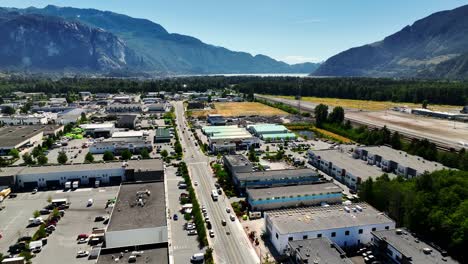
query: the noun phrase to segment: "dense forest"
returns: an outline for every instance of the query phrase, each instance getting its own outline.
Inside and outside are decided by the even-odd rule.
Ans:
[[[419,80],[404,80],[373,78],[306,78],[284,77],[268,77],[234,76],[230,77],[216,76],[209,77],[191,77],[148,80],[128,79],[96,78],[66,78],[55,80],[44,78],[23,78],[17,77],[0,79],[0,94],[4,95],[14,91],[60,93],[66,93],[83,91],[98,92],[148,92],[167,91],[171,92],[180,91],[205,91],[209,89],[230,88],[248,94],[257,93],[283,95],[299,95],[298,87],[301,86],[301,96],[312,96],[383,101],[409,102],[421,103],[425,100],[432,104],[464,105],[468,103],[468,82],[431,81]]]
[[[359,194],[360,198],[366,201],[378,209],[385,212],[396,221],[399,226],[405,226],[426,240],[434,242],[448,251],[454,257],[462,263],[468,263],[468,214],[468,171],[441,170],[409,180],[401,178],[389,179],[387,175],[383,175],[375,180],[369,179],[361,184]]]

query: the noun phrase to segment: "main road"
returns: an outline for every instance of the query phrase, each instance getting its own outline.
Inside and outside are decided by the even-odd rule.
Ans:
[[[208,238],[210,247],[213,247],[215,262],[219,264],[225,263],[228,264],[254,264],[261,263],[252,245],[238,220],[232,221],[229,219],[229,215],[226,211],[226,208],[232,209],[228,199],[224,195],[220,195],[218,201],[213,201],[211,197],[211,192],[215,187],[215,180],[209,164],[209,158],[203,154],[199,147],[195,145],[195,140],[187,125],[187,122],[184,113],[184,109],[183,102],[178,101],[174,103],[176,116],[176,122],[182,146],[184,150],[184,160],[188,167],[192,182],[198,181],[198,186],[194,186],[198,199],[201,205],[205,205],[208,213],[208,216],[212,224],[212,229],[215,235],[214,238]],[[226,226],[221,225],[222,219],[227,222]]]

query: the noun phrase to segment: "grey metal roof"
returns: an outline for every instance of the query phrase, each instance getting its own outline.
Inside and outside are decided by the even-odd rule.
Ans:
[[[407,257],[411,257],[412,259],[411,263],[419,264],[442,263],[456,264],[458,262],[449,257],[443,257],[440,252],[435,249],[424,242],[414,237],[406,230],[402,230],[402,234],[397,234],[396,230],[383,230],[381,231],[373,231],[372,234],[382,240],[386,241],[390,245],[396,249],[401,253]],[[431,254],[426,254],[422,251],[425,248],[433,249],[432,250]],[[441,260],[444,258],[446,260]]]
[[[350,209],[358,205],[363,208],[362,212],[358,211],[349,213],[345,211],[343,205],[332,205],[328,207],[309,207],[294,209],[289,209],[275,210],[265,213],[273,225],[277,227],[279,233],[285,234],[334,229],[355,226],[362,226],[376,224],[394,223],[394,221],[387,216],[366,203],[357,203],[348,206]]]
[[[422,172],[426,171],[431,172],[436,170],[440,170],[446,167],[439,163],[426,160],[421,157],[411,155],[405,152],[400,150],[396,150],[386,146],[371,146],[367,147],[358,147],[361,149],[368,151],[369,154],[377,155],[380,156],[386,160],[390,160],[395,162],[403,166],[412,168]]]
[[[127,183],[121,185],[117,201],[113,209],[108,227],[107,232],[135,229],[159,227],[167,225],[166,218],[165,186],[163,181],[159,182]],[[138,198],[137,193],[149,191],[149,195],[143,194],[142,198],[144,205],[138,205]]]
[[[342,169],[344,169],[348,172],[357,177],[360,177],[364,181],[369,178],[374,178],[380,176],[385,173],[380,168],[373,166],[369,165],[364,161],[352,158],[348,153],[335,149],[329,149],[325,150],[308,150],[318,156],[323,160],[331,162],[336,166]],[[393,174],[388,174],[390,178],[397,177]]]
[[[244,172],[236,173],[236,177],[240,180],[246,180],[267,179],[279,179],[287,177],[292,178],[296,177],[301,177],[320,176],[317,172],[311,169],[306,168],[304,169],[296,169],[274,170],[265,171],[249,172]]]
[[[307,239],[303,240],[289,241],[289,248],[294,251],[296,256],[298,257],[306,263],[332,263],[337,264],[341,263],[348,264],[354,264],[349,258],[345,257],[345,253],[334,243],[326,237],[320,237],[322,238]]]
[[[250,164],[251,166],[251,162],[243,155],[225,155],[224,157],[227,162],[229,162],[230,165],[234,167],[237,166],[247,166]]]
[[[329,193],[341,193],[342,189],[338,186],[332,183],[326,182],[324,183],[311,184],[303,185],[283,186],[279,187],[267,188],[251,188],[247,189],[247,193],[250,198],[255,200],[281,196],[300,195],[310,194]]]
[[[142,228],[125,230],[115,231],[108,231],[105,233],[106,243],[106,248],[117,248],[130,246],[166,243],[168,242],[168,233],[167,226],[158,226],[160,227]]]
[[[0,128],[0,147],[14,147],[24,141],[38,134],[43,133],[47,126],[43,125],[27,125],[23,126],[5,126]]]
[[[141,255],[137,259],[136,264],[148,264],[150,263],[165,264],[169,263],[169,258],[168,249],[167,245],[163,246],[157,245],[159,246],[144,246],[132,247],[116,249],[107,249],[105,248],[101,249],[97,264],[105,264],[128,263],[128,259],[133,251],[140,251]],[[122,253],[122,259],[120,257]],[[116,260],[117,257],[120,260]]]

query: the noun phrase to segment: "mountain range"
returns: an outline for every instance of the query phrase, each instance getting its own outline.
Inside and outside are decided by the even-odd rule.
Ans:
[[[305,63],[290,65],[263,55],[253,56],[249,53],[232,51],[225,48],[207,44],[194,37],[169,32],[160,25],[149,20],[136,18],[111,12],[92,9],[82,9],[49,5],[44,8],[36,8],[32,7],[24,9],[8,8],[0,8],[0,69],[7,70],[49,71],[110,72],[120,71],[141,72],[156,74],[201,74],[246,73],[309,73],[315,70],[319,64],[313,63]]]
[[[322,64],[313,74],[317,76],[355,76],[378,77],[400,77],[447,78],[459,79],[468,78],[468,5],[451,10],[435,13],[417,21],[413,25],[405,27],[400,31],[374,43],[350,49],[331,57]]]

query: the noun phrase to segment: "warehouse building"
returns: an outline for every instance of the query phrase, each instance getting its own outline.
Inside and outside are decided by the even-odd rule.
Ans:
[[[380,176],[384,173],[375,166],[370,166],[365,163],[355,159],[349,154],[340,149],[329,149],[325,150],[308,150],[309,159],[309,163],[332,177],[348,186],[348,187],[356,190],[361,183],[369,178],[375,178]],[[395,174],[389,174],[390,177],[395,177]]]
[[[119,115],[117,116],[117,120],[116,127],[121,128],[135,129],[137,125],[138,119],[138,115],[134,114],[122,114],[124,115]]]
[[[399,264],[415,263],[416,264],[437,264],[441,263],[456,264],[458,262],[449,257],[445,251],[440,251],[415,237],[409,232],[403,229],[395,229],[389,230],[372,231],[372,243],[374,250],[383,256],[385,256],[393,262]]]
[[[265,212],[265,225],[268,236],[272,244],[279,254],[286,254],[289,242],[308,239],[326,237],[332,241],[343,249],[356,247],[371,242],[372,234],[370,233],[374,231],[395,229],[395,222],[384,214],[365,203],[357,203],[349,206],[337,205],[333,205],[326,207],[309,207],[269,211]]]
[[[230,153],[240,149],[247,149],[251,145],[258,145],[258,139],[253,136],[244,128],[236,126],[206,126],[202,128],[202,132],[207,136],[208,140],[210,149],[215,153],[222,152]]]
[[[154,142],[157,143],[170,142],[172,138],[170,131],[168,128],[160,127],[156,129],[155,137],[154,138]]]
[[[151,159],[138,161],[134,160],[122,163],[120,162],[102,163],[82,164],[60,165],[31,167],[27,166],[9,167],[2,168],[0,172],[0,178],[6,179],[13,184],[11,186],[20,189],[47,188],[60,188],[64,186],[67,181],[79,181],[81,186],[93,186],[96,180],[101,182],[99,183],[113,185],[118,184],[124,181],[135,181],[147,179],[151,179],[155,180],[164,179],[164,169],[162,161],[158,159]]]
[[[84,124],[79,126],[84,130],[86,136],[91,136],[95,138],[104,137],[109,138],[107,137],[111,137],[113,134],[115,129],[115,125],[112,123],[104,123],[100,124]]]
[[[35,113],[37,114],[25,115],[8,115],[0,116],[0,124],[7,125],[43,125],[48,124],[48,122],[56,119],[57,118],[57,114],[53,113],[45,113],[39,114]]]
[[[153,145],[151,141],[144,138],[134,138],[130,137],[128,138],[110,138],[99,141],[94,142],[89,148],[89,152],[93,154],[102,154],[107,151],[109,151],[116,155],[120,155],[123,151],[128,150],[132,153],[136,154],[141,152],[143,149],[147,149],[150,153],[153,149]]]
[[[233,175],[237,173],[248,172],[252,172],[253,170],[253,165],[245,156],[241,155],[224,155],[223,158],[223,164],[227,171]]]
[[[325,237],[320,237],[322,238],[317,238],[293,241],[288,242],[288,254],[290,258],[293,263],[300,264],[328,263],[333,264],[353,264],[353,262],[347,257],[345,252],[337,245]]]
[[[148,107],[142,104],[112,104],[106,107],[106,111],[109,113],[137,113],[146,112]]]
[[[322,203],[333,204],[340,203],[342,200],[342,189],[335,184],[328,182],[314,184],[300,185],[286,186],[267,188],[248,188],[247,191],[248,202],[252,211],[260,211],[284,208],[318,205]]]
[[[167,108],[166,104],[162,103],[157,103],[153,104],[149,104],[147,105],[148,109],[148,112],[157,113],[162,113],[166,112],[168,108]]]
[[[247,188],[253,188],[272,187],[290,185],[312,184],[324,181],[323,177],[318,173],[311,169],[306,168],[302,169],[293,169],[275,170],[263,171],[239,172],[232,174],[233,181],[237,188],[242,192]]]
[[[417,156],[412,155],[400,150],[396,150],[386,146],[373,146],[369,147],[359,147],[354,150],[353,157],[362,160],[367,161],[367,164],[380,167],[383,172],[395,173],[406,178],[412,178],[428,172],[439,170],[446,168],[440,163],[429,161]]]
[[[260,124],[258,125],[251,125],[247,126],[247,129],[254,135],[262,139],[262,140],[274,142],[294,140],[298,137],[293,133],[291,133],[285,126],[276,124]]]
[[[111,214],[110,219],[105,235],[104,244],[97,261],[98,264],[116,263],[119,259],[124,263],[169,263],[168,238],[168,232],[166,216],[166,206],[164,181],[148,181],[150,182],[129,183],[125,183],[121,185],[117,199]],[[140,252],[133,262],[130,258],[135,250]]]
[[[207,118],[207,122],[212,125],[215,126],[222,126],[226,125],[226,120],[222,115],[216,114],[208,114]]]
[[[16,149],[21,151],[25,148],[30,147],[42,143],[42,139],[44,135],[44,131],[47,126],[37,126],[5,126],[0,128],[0,155],[8,155],[11,149]]]

